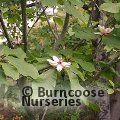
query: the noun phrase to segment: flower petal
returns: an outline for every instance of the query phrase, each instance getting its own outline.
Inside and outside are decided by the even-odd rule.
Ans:
[[[111,33],[112,32],[114,28],[110,29],[112,28],[106,28],[106,33]]]
[[[55,62],[59,62],[59,58],[55,56],[52,57]]]
[[[55,67],[59,64],[58,63],[52,60],[48,59],[46,60],[50,63],[49,64]]]
[[[102,33],[100,32],[94,32],[94,34],[98,35],[102,35]]]
[[[65,67],[70,67],[71,63],[72,62],[62,62],[62,66]]]
[[[104,26],[98,25],[99,30],[101,33],[102,34],[106,33],[106,28]]]
[[[58,73],[59,72],[63,69],[63,66],[59,64],[58,64],[56,70],[57,68]]]
[[[2,45],[2,44],[7,42],[7,39],[0,39],[0,45]]]

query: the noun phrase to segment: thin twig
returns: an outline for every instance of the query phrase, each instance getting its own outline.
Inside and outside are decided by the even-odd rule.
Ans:
[[[57,31],[58,31],[56,20],[52,20],[54,21],[54,25],[55,31],[57,35],[58,36],[59,36]],[[52,17],[56,17],[56,14],[54,14],[56,12],[54,12],[56,8],[55,6],[53,9],[53,11],[54,16]]]
[[[111,66],[120,56],[120,52],[116,53],[116,54],[113,59],[110,60],[107,67],[105,67],[98,73],[93,77],[96,79],[100,77],[98,76],[102,75],[100,74],[108,70],[110,68],[108,67],[112,67]]]
[[[45,12],[46,8],[45,8],[43,12],[42,10],[42,12],[36,20],[32,26],[29,30],[27,34],[27,37],[28,35],[31,31],[35,25],[39,20],[43,13]]]
[[[44,14],[46,18],[49,28],[51,31],[53,35],[56,40],[58,39],[58,37],[53,30],[51,25],[49,21],[49,19],[45,11],[45,9],[42,3],[40,2],[42,10],[44,11]]]
[[[48,107],[45,107],[45,109],[41,120],[44,120],[46,114],[48,109]]]
[[[0,21],[3,31],[4,34],[6,38],[8,43],[8,47],[13,49],[13,46],[10,40],[9,35],[6,28],[5,24],[2,17],[2,13],[0,9]]]
[[[23,31],[22,29],[23,36],[22,40],[24,44],[24,51],[27,52],[27,23],[26,10],[26,0],[21,0],[21,4],[22,14],[22,22],[23,28],[22,26]]]
[[[86,40],[81,40],[80,42],[73,47],[73,51],[75,51],[79,46],[84,45],[84,44]]]
[[[85,80],[90,82],[88,83],[87,81],[87,84],[92,83],[99,79],[99,78],[102,73],[107,71],[114,63],[115,61],[116,63],[116,61],[120,56],[120,52],[117,52],[114,57],[114,58],[110,60],[107,67],[104,67],[97,73],[91,78],[88,80],[89,79]]]
[[[43,68],[38,70],[39,75],[40,74],[44,71],[48,70],[52,67],[51,66],[47,66]]]

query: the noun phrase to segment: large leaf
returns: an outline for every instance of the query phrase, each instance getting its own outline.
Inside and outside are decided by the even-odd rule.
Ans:
[[[35,81],[39,83],[39,86],[42,86],[48,88],[46,89],[51,88],[55,88],[56,84],[57,76],[56,70],[52,69],[51,69],[47,71],[42,73],[43,74],[40,74],[38,79]]]
[[[84,61],[81,59],[75,59],[76,62],[86,71],[91,72],[95,71],[95,68],[93,64],[89,62]]]
[[[87,106],[93,110],[97,112],[101,112],[101,109],[98,104],[94,103],[95,102],[88,101],[88,105]]]
[[[70,68],[70,72],[71,71],[81,78],[84,82],[85,80],[83,73],[77,69],[77,68],[73,63]]]
[[[77,26],[73,27],[73,32],[75,32],[75,35],[77,38],[89,40],[90,39],[95,39],[95,35],[93,30],[89,28],[81,28],[80,26]]]
[[[71,85],[71,89],[74,90],[79,90],[84,91],[86,89],[82,87],[79,82],[77,75],[71,71],[69,70],[71,69],[66,69],[66,70],[68,74]],[[87,103],[87,99],[89,99],[83,95],[81,95],[80,98],[84,103]]]
[[[111,13],[118,13],[120,10],[120,3],[103,3],[100,7],[100,9]]]
[[[29,76],[33,78],[33,79],[37,79],[39,75],[37,70],[33,65],[26,62],[24,60],[12,57],[7,57],[8,60],[10,64],[17,68],[18,72],[24,76]]]
[[[65,11],[72,15],[76,18],[80,19],[83,23],[85,23],[84,20],[84,16],[80,11],[80,9],[76,9],[75,5],[70,3],[69,1],[66,1],[64,7]]]
[[[49,6],[56,6],[58,4],[57,1],[58,0],[41,0],[44,5]]]
[[[21,59],[24,59],[26,57],[26,53],[20,48],[15,49],[11,49],[5,46],[3,52],[6,56],[10,55],[15,56]]]
[[[15,80],[19,79],[19,73],[15,67],[7,63],[3,63],[2,66],[3,69],[6,76],[8,76],[14,79]]]
[[[79,90],[81,87],[79,83],[79,81],[77,75],[75,73],[68,69],[66,69],[66,70],[68,74],[71,85],[71,89],[74,90]]]
[[[106,36],[108,37],[103,37],[103,42],[108,46],[113,48],[117,48],[120,49],[120,38],[119,37],[111,36]]]

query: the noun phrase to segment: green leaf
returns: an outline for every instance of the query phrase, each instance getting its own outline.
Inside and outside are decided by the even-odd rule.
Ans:
[[[83,6],[83,2],[79,0],[68,0],[72,3],[71,4],[80,8]]]
[[[84,17],[82,13],[81,14],[80,9],[76,9],[75,5],[70,3],[69,1],[66,1],[64,5],[64,7],[65,11],[72,15],[76,18],[80,19],[84,24],[85,22],[84,21]]]
[[[12,65],[17,68],[18,72],[24,76],[28,76],[34,78],[32,79],[37,79],[39,76],[37,69],[31,64],[28,63],[23,60],[17,58],[11,57],[7,57],[9,63]]]
[[[62,19],[58,17],[55,17],[53,18],[56,23],[60,26],[64,25],[63,24],[63,20]]]
[[[120,10],[120,3],[103,3],[100,7],[100,9],[111,13],[118,13]]]
[[[99,106],[97,104],[90,101],[89,102],[89,103],[88,107],[97,112],[101,112],[101,110]]]
[[[85,80],[84,76],[82,72],[78,71],[77,74],[84,82]]]
[[[114,79],[114,78],[116,75],[115,70],[114,72],[111,68],[109,69],[105,72],[102,73],[102,77],[103,75],[106,79],[110,80]]]
[[[78,120],[78,117],[74,115],[72,115],[71,118],[71,120]]]
[[[114,90],[110,88],[107,90],[108,94],[113,94],[114,92]]]
[[[115,85],[113,81],[111,80],[109,80],[110,84],[114,87]]]
[[[71,89],[73,90],[77,90],[81,88],[82,88],[79,83],[79,81],[77,75],[69,69],[66,69],[66,70],[68,74],[71,85]]]
[[[15,56],[21,59],[24,59],[26,57],[26,53],[20,48],[15,49],[11,49],[6,46],[5,46],[3,50],[3,53],[7,56]]]
[[[47,59],[49,58],[35,58],[38,62],[39,63],[43,63],[47,62],[48,64]]]
[[[82,28],[79,26],[74,26],[73,28],[73,32],[75,32],[75,37],[82,39],[90,40],[91,39],[95,39],[95,35],[93,30],[90,28]]]
[[[76,62],[86,71],[91,72],[95,71],[95,68],[93,64],[89,62],[84,61],[81,59],[75,59]]]
[[[70,68],[70,72],[71,71],[77,75],[84,81],[85,81],[85,80],[84,76],[82,72],[78,70],[76,66],[75,67],[73,63]]]
[[[115,14],[114,13],[114,17],[119,24],[120,24],[120,12]]]
[[[41,0],[44,5],[49,6],[54,6],[58,5],[57,0]]]
[[[120,38],[119,37],[111,36],[106,36],[108,37],[103,37],[103,42],[109,47],[116,48],[120,49]]]
[[[8,18],[8,22],[11,24],[13,24],[15,22],[14,18]]]
[[[4,74],[2,69],[0,67],[0,85],[3,84],[7,83],[6,82],[6,78]]]
[[[38,82],[40,86],[46,87],[47,89],[50,88],[54,88],[56,85],[57,75],[56,70],[52,69],[51,69],[47,71],[42,73],[43,74],[40,74],[38,79],[35,81]]]
[[[100,87],[106,90],[109,88],[107,84],[105,83],[101,83],[103,82],[96,81],[96,84]]]
[[[67,57],[68,57],[72,56],[73,52],[71,49],[66,49],[64,50],[60,50],[59,52],[63,55]]]
[[[3,63],[2,66],[3,69],[6,76],[8,76],[14,79],[15,80],[19,79],[19,73],[15,67],[7,63]]]
[[[68,31],[69,35],[71,36],[75,34],[72,29],[73,28],[69,28]]]

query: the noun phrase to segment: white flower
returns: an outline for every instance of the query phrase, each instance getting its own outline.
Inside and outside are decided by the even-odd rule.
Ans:
[[[0,37],[0,45],[2,45],[2,44],[7,42],[7,39],[3,38],[5,39],[1,39]]]
[[[55,7],[57,8],[52,8],[50,7],[45,10],[45,13],[48,15],[53,15],[57,13],[58,12],[58,8],[57,10],[58,6]]]
[[[95,32],[95,34],[103,35],[107,35],[111,33],[112,32],[114,28],[105,28],[105,26],[98,25],[98,28],[100,32]]]
[[[47,60],[51,66],[52,65],[54,67],[56,67],[57,71],[59,71],[60,72],[63,68],[68,67],[70,67],[71,63],[72,62],[64,62],[63,63],[62,58],[59,58],[55,56],[52,57],[53,59],[54,60],[48,59]]]

